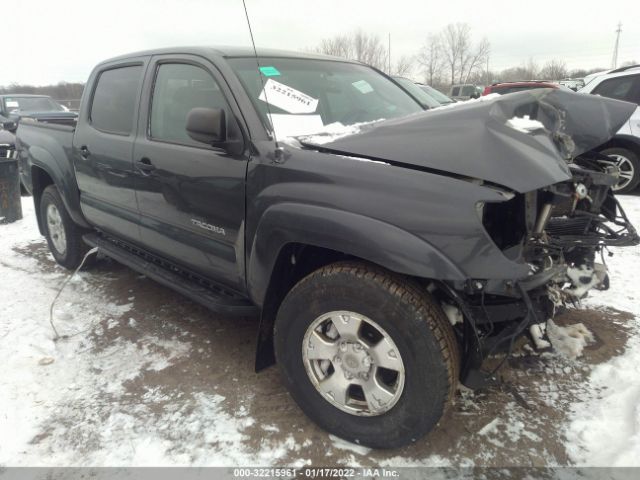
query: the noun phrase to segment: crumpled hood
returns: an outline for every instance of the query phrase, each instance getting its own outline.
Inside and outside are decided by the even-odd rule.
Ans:
[[[570,179],[567,161],[608,141],[631,116],[636,106],[629,103],[592,95],[578,94],[557,89],[538,89],[515,93],[485,100],[471,101],[459,106],[447,107],[397,119],[376,123],[358,133],[316,146],[326,151],[415,166],[429,170],[485,180],[508,187],[519,192],[525,192]],[[545,127],[524,131],[509,126],[511,118],[525,116],[542,123]]]

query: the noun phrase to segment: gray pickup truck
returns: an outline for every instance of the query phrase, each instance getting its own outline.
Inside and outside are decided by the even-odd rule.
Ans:
[[[370,447],[395,447],[415,441],[436,426],[460,382],[472,387],[492,381],[482,362],[490,352],[509,351],[519,336],[529,334],[537,346],[544,345],[543,326],[562,306],[584,296],[590,288],[608,288],[607,270],[595,257],[607,245],[636,245],[639,239],[612,192],[618,173],[614,167],[602,165],[593,149],[609,140],[636,108],[626,102],[545,89],[425,111],[408,92],[383,73],[365,65],[336,58],[297,53],[228,48],[182,48],[135,53],[99,63],[88,80],[75,127],[22,120],[17,132],[17,147],[26,183],[35,201],[38,225],[58,263],[72,270],[79,266],[90,246],[222,314],[259,317],[256,369],[278,362],[285,384],[302,410],[329,432]]]

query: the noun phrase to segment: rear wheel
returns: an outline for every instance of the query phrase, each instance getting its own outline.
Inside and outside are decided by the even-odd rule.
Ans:
[[[299,282],[287,295],[278,312],[275,328],[275,344],[277,360],[291,394],[303,411],[313,420],[327,431],[348,440],[374,448],[393,448],[416,441],[436,425],[450,402],[457,384],[459,364],[458,346],[452,328],[437,302],[427,293],[403,278],[375,267],[358,263],[338,263],[318,270]]]
[[[43,192],[40,204],[40,212],[43,224],[45,236],[50,250],[57,263],[68,269],[74,270],[80,265],[89,247],[82,241],[82,236],[86,231],[73,222],[66,209],[56,186],[50,184]]]
[[[618,183],[612,189],[617,193],[628,193],[634,190],[640,182],[640,162],[637,155],[630,150],[623,148],[616,147],[605,149],[599,153],[607,156],[612,160],[608,161],[602,160],[601,163],[613,165],[619,168],[620,174],[620,178]]]

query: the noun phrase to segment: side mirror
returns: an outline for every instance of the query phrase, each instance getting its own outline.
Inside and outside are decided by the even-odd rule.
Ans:
[[[193,140],[211,145],[224,142],[226,141],[226,129],[225,110],[216,108],[194,108],[187,113],[186,122],[186,130],[188,134]]]

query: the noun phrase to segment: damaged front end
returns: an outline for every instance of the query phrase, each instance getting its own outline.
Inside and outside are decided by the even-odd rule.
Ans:
[[[617,181],[617,172],[602,161],[600,154],[589,152],[578,157],[569,165],[573,179],[530,192],[517,194],[505,202],[482,205],[482,220],[486,230],[506,257],[527,262],[530,270],[526,278],[507,280],[471,280],[465,285],[452,288],[445,285],[446,294],[469,321],[463,334],[468,349],[463,381],[473,386],[483,379],[478,376],[482,359],[499,350],[510,351],[516,338],[527,332],[537,349],[544,349],[551,346],[545,334],[545,323],[568,305],[575,306],[592,289],[606,290],[610,287],[605,258],[606,248],[639,245],[640,238],[611,189]],[[450,302],[445,310],[453,322],[456,311],[452,311]]]
[[[466,280],[433,279],[429,289],[440,301],[463,346],[462,382],[469,387],[482,386],[490,375],[480,370],[483,360],[498,350],[511,351],[518,336],[528,332],[538,349],[550,346],[544,335],[544,325],[563,307],[576,304],[592,289],[607,289],[609,284],[604,255],[608,247],[637,245],[640,240],[612,191],[620,172],[594,150],[610,140],[631,115],[636,107],[626,102],[550,89],[541,89],[507,95],[485,101],[467,102],[462,106],[379,123],[368,130],[319,146],[307,145],[327,152],[385,161],[392,165],[456,179],[499,193],[494,201],[477,200],[479,230],[469,225],[467,237],[475,249],[466,250],[451,245],[460,238],[424,237],[439,248],[468,276]],[[461,216],[469,223],[467,198],[459,198]]]

